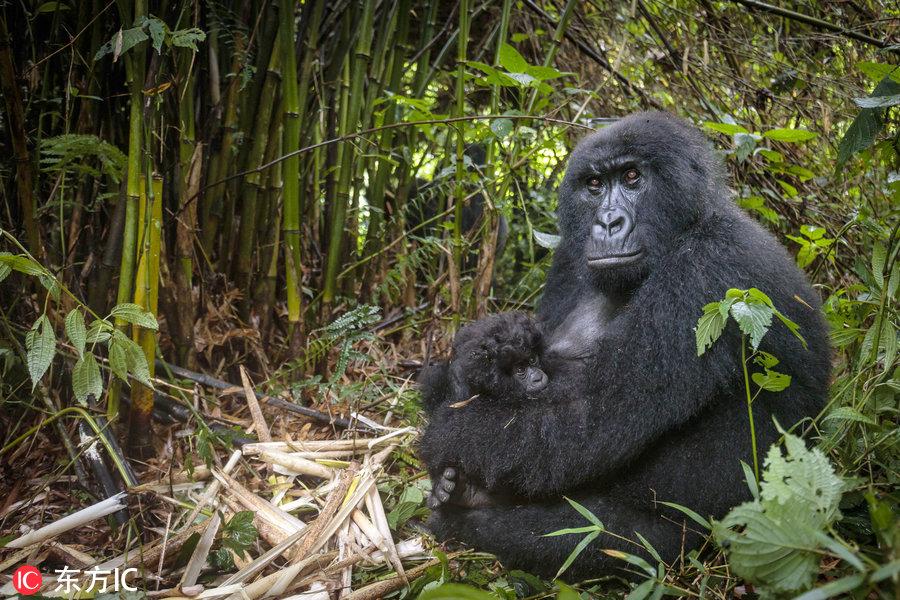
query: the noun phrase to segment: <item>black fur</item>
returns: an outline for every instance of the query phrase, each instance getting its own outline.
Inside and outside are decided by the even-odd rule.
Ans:
[[[830,352],[818,297],[781,244],[729,200],[721,163],[700,131],[665,113],[638,113],[585,138],[573,152],[559,194],[559,222],[561,237],[538,312],[548,345],[563,347],[576,329],[593,333],[576,341],[577,359],[557,362],[549,371],[550,383],[537,398],[511,405],[501,402],[473,402],[455,410],[451,373],[437,369],[426,374],[423,391],[431,422],[422,440],[421,455],[436,478],[449,465],[489,492],[518,497],[518,504],[471,508],[446,503],[433,512],[429,524],[439,539],[453,538],[498,555],[504,564],[551,576],[583,536],[541,537],[558,529],[586,524],[562,496],[582,502],[612,532],[635,540],[641,532],[668,563],[698,543],[699,536],[683,531],[685,516],[654,503],[655,499],[683,504],[706,516],[719,517],[749,496],[739,461],[752,462],[741,366],[740,333],[731,321],[722,336],[703,356],[696,356],[694,328],[705,304],[722,298],[728,288],[757,287],[769,295],[777,308],[800,325],[808,350],[776,320],[760,346],[780,359],[778,370],[792,376],[791,386],[781,393],[762,393],[753,405],[760,452],[778,439],[773,417],[786,428],[820,411],[826,397]],[[640,183],[622,192],[634,223],[621,245],[644,249],[640,259],[611,269],[588,267],[604,194],[587,189],[586,179],[616,172],[624,156],[640,171]],[[602,534],[575,562],[566,577],[588,577],[628,566],[600,551],[607,547],[647,556],[639,546]],[[455,356],[452,372],[480,372],[485,368],[476,356]]]

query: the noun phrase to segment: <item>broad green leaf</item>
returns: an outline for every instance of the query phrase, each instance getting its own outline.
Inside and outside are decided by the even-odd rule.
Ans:
[[[840,171],[842,167],[851,156],[870,147],[875,141],[884,124],[881,114],[882,108],[863,108],[850,126],[839,144],[836,166],[836,171]],[[886,76],[878,84],[869,97],[876,97],[900,94],[900,83]]]
[[[816,137],[819,134],[807,130],[783,128],[778,128],[764,132],[763,136],[774,141],[789,142],[800,142],[807,141]]]
[[[884,270],[887,253],[884,244],[879,241],[876,241],[873,246],[871,267],[873,276],[879,287],[884,287]]]
[[[45,273],[44,269],[35,261],[24,255],[14,255],[7,253],[2,253],[0,256],[0,263],[4,264],[14,270],[28,275],[39,276]]]
[[[644,600],[650,593],[653,589],[656,583],[655,579],[647,579],[632,590],[625,598],[625,600]]]
[[[436,587],[424,590],[418,597],[418,600],[496,600],[496,596],[492,594],[467,585],[452,583],[446,583]]]
[[[54,277],[47,273],[41,273],[37,278],[42,285],[49,293],[52,298],[56,301],[59,301],[60,293],[60,288],[58,280]]]
[[[91,324],[88,328],[86,336],[86,343],[92,344],[105,342],[109,340],[113,328],[107,321],[100,319],[98,319],[91,322]]]
[[[157,54],[161,54],[162,45],[165,38],[165,33],[167,28],[164,22],[155,17],[152,16],[144,19],[152,41],[152,45]]]
[[[65,321],[65,330],[68,338],[74,347],[79,357],[83,357],[87,336],[87,332],[83,315],[79,308],[74,308],[67,315]]]
[[[49,367],[55,354],[56,338],[52,325],[46,314],[42,314],[35,322],[32,327],[26,334],[25,338],[27,367],[33,384],[32,389],[34,389]]]
[[[529,75],[540,81],[545,81],[555,79],[567,75],[571,74],[562,72],[552,67],[546,66],[528,66],[525,72]]]
[[[720,303],[717,302],[706,305],[704,314],[700,318],[695,329],[697,356],[703,355],[721,335],[724,329],[726,322],[726,318],[719,309]]]
[[[540,246],[547,249],[555,249],[559,244],[562,238],[558,235],[541,232],[537,230],[532,230],[535,241]]]
[[[507,137],[513,128],[513,123],[511,119],[502,118],[500,119],[493,119],[491,122],[490,127],[495,136],[499,139]]]
[[[754,500],[759,500],[759,486],[752,468],[747,463],[742,460],[740,462],[746,482]]]
[[[86,403],[89,396],[94,396],[95,399],[99,399],[102,394],[103,390],[102,380],[99,367],[92,353],[86,353],[82,358],[77,361],[72,371],[72,386],[75,397],[80,403]]]
[[[737,124],[714,122],[708,122],[703,123],[705,128],[728,135],[734,135],[740,133],[747,134],[751,133],[747,129]]]
[[[857,63],[856,67],[871,80],[875,82],[879,82],[889,76],[900,83],[900,67],[895,65],[866,61]]]
[[[800,229],[802,235],[806,237],[811,240],[818,240],[822,238],[826,232],[824,228],[816,226],[806,225],[802,225]]]
[[[755,372],[751,376],[752,381],[763,390],[774,392],[779,392],[789,387],[791,380],[791,376],[767,369],[764,373]]]
[[[114,62],[123,54],[138,44],[149,39],[142,26],[123,30],[121,29],[114,34],[112,38],[100,47],[94,57],[94,62],[108,54],[112,53]]]
[[[197,43],[206,40],[206,34],[201,30],[197,28],[189,28],[180,30],[172,31],[170,39],[173,46],[177,47],[188,48],[196,51],[198,50]]]
[[[817,449],[808,450],[800,438],[785,434],[786,456],[776,444],[768,451],[759,500],[742,504],[731,511],[721,520],[712,524],[715,540],[725,549],[733,572],[755,585],[764,596],[793,596],[810,588],[817,577],[822,545],[821,535],[839,516],[838,507],[844,485],[823,453]]]
[[[518,51],[511,45],[505,43],[500,46],[498,57],[498,62],[503,68],[512,73],[516,73],[525,74],[530,65]]]
[[[113,373],[120,379],[127,382],[128,378],[128,352],[123,345],[117,338],[112,338],[109,347],[109,366]]]
[[[146,311],[136,304],[130,303],[123,303],[114,307],[111,312],[111,316],[147,329],[158,330],[158,324],[154,315],[148,311]]]
[[[774,311],[768,305],[758,302],[738,301],[733,304],[731,308],[731,314],[737,323],[741,331],[745,334],[749,336],[751,345],[754,350],[758,348],[762,338],[768,330],[770,326]]]
[[[117,329],[112,332],[113,338],[112,344],[119,345],[125,351],[128,368],[128,372],[137,380],[148,387],[153,387],[150,378],[150,374],[147,360],[141,347],[130,338]]]
[[[900,94],[894,94],[896,95],[873,96],[858,98],[853,99],[855,103],[862,108],[878,108],[894,106],[900,104]]]
[[[854,590],[861,587],[865,580],[865,574],[855,574],[833,580],[822,586],[800,595],[796,596],[795,600],[825,600]]]
[[[557,595],[556,600],[580,600],[581,597],[578,592],[561,581],[559,580],[554,582],[559,590]]]

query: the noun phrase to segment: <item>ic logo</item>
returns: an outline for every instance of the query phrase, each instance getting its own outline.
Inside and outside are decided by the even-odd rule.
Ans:
[[[15,589],[18,593],[25,596],[32,595],[38,592],[42,584],[42,575],[36,567],[29,565],[23,565],[14,572],[12,582]]]

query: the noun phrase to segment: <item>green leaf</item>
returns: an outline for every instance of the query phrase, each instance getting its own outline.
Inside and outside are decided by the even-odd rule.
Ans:
[[[72,371],[72,386],[75,397],[80,403],[86,403],[89,396],[94,396],[95,399],[99,399],[102,395],[103,389],[102,379],[98,365],[92,353],[86,353],[82,358],[77,361]]]
[[[691,509],[676,503],[661,501],[656,502],[658,503],[667,506],[681,512],[705,529],[710,530],[711,526],[710,522]]]
[[[152,41],[152,45],[157,54],[161,54],[162,45],[164,41],[167,28],[164,22],[155,17],[145,18],[145,23],[149,32],[150,37]]]
[[[750,301],[737,301],[731,307],[731,314],[737,323],[741,331],[745,334],[749,336],[751,345],[755,351],[758,347],[762,338],[769,329],[774,312],[772,308],[763,303]]]
[[[655,579],[647,579],[632,590],[625,598],[625,600],[644,600],[650,593],[653,589],[656,583]]]
[[[558,591],[557,600],[580,600],[580,596],[577,591],[570,587],[560,580],[557,580],[553,583],[558,587]]]
[[[111,316],[147,329],[158,330],[158,324],[154,315],[148,311],[146,311],[136,304],[130,303],[123,303],[114,307],[111,312]]]
[[[590,543],[600,535],[601,531],[594,531],[594,532],[584,537],[574,548],[557,572],[554,578],[559,578],[571,565]]]
[[[515,48],[508,44],[504,43],[500,47],[498,55],[498,62],[503,68],[512,73],[525,74],[530,65],[524,58]]]
[[[571,75],[571,73],[564,73],[552,67],[546,66],[528,66],[525,72],[527,75],[531,76],[540,81],[546,81],[562,77],[567,75]]]
[[[844,421],[850,421],[864,423],[870,425],[876,425],[877,421],[873,418],[864,414],[857,409],[847,406],[841,406],[831,411],[824,417],[823,421],[833,420]]]
[[[751,134],[748,130],[742,126],[730,123],[712,122],[708,121],[704,122],[704,126],[708,129],[728,135],[733,135],[741,133],[746,134]]]
[[[87,337],[87,333],[84,318],[79,308],[75,308],[70,311],[66,317],[65,322],[65,329],[67,337],[73,345],[79,357],[83,356],[85,346]]]
[[[868,148],[872,145],[884,125],[881,108],[863,108],[850,126],[839,144],[836,166],[836,171],[840,171],[842,167],[851,156]],[[869,97],[877,97],[900,94],[900,84],[886,75],[878,84]]]
[[[491,130],[498,139],[502,139],[508,136],[513,127],[513,123],[511,119],[493,119],[490,125]]]
[[[879,82],[888,77],[889,77],[900,83],[900,68],[896,65],[887,64],[868,61],[857,63],[856,68],[868,77],[875,82]]]
[[[532,230],[533,235],[536,243],[540,246],[547,249],[555,249],[559,244],[562,238],[558,235],[541,232],[537,230]]]
[[[128,368],[128,372],[141,383],[152,388],[152,384],[147,360],[141,347],[135,342],[119,330],[112,331],[113,340],[109,343],[117,345],[120,345],[125,352]]]
[[[816,138],[818,134],[807,130],[783,128],[778,128],[764,132],[763,136],[774,141],[789,142],[793,143],[806,141]]]
[[[697,350],[697,356],[703,355],[706,351],[721,335],[724,329],[726,322],[726,317],[720,310],[720,302],[715,302],[706,305],[704,308],[704,313],[698,321],[695,331]]]
[[[28,275],[37,276],[45,275],[45,270],[35,261],[24,255],[14,255],[7,253],[2,253],[0,256],[0,264],[4,264],[14,270]]]
[[[854,101],[857,105],[863,108],[878,108],[894,106],[900,104],[900,94],[893,94],[895,95],[874,96],[855,98]]]
[[[753,373],[751,376],[752,381],[763,390],[774,392],[779,392],[789,387],[791,380],[791,376],[767,369],[764,373]]]
[[[759,500],[759,486],[752,468],[745,462],[742,459],[740,462],[746,482],[754,500]]]
[[[596,525],[589,525],[587,526],[580,527],[574,528],[567,528],[554,531],[543,535],[543,537],[553,537],[557,536],[574,534],[587,533],[599,530]]]
[[[564,496],[568,503],[587,520],[602,530],[604,527],[602,523],[594,514],[581,504],[570,498]]]
[[[470,586],[452,583],[446,583],[436,587],[424,590],[418,597],[418,600],[496,600],[496,596],[489,593]]]
[[[201,30],[197,28],[190,28],[186,29],[172,31],[170,40],[173,46],[187,48],[197,51],[198,50],[197,43],[206,40],[206,34]]]
[[[25,338],[27,367],[33,384],[32,389],[34,389],[49,367],[55,354],[56,338],[52,325],[46,314],[42,314],[35,322],[32,327],[26,334]]]
[[[120,29],[112,38],[100,47],[94,57],[94,62],[108,54],[112,53],[114,63],[123,54],[138,44],[149,39],[142,26],[124,30]]]
[[[101,319],[97,319],[92,322],[87,331],[86,342],[92,344],[105,342],[110,339],[111,333],[113,329],[112,325],[106,321]]]
[[[713,524],[713,535],[725,551],[733,572],[757,586],[763,596],[794,596],[810,587],[818,574],[824,532],[841,516],[838,509],[844,484],[824,454],[818,449],[807,449],[802,439],[787,433],[784,440],[787,453],[783,455],[779,446],[771,446],[767,456],[759,500],[742,504],[728,513],[724,519]]]
[[[624,561],[639,568],[645,572],[651,577],[655,577],[656,573],[656,569],[652,566],[644,559],[632,554],[617,550],[607,549],[603,549],[602,552],[610,556]]]
[[[825,600],[832,597],[852,591],[860,587],[865,581],[865,574],[855,574],[833,580],[822,586],[805,593],[797,596],[794,600]]]
[[[109,364],[112,371],[118,378],[126,382],[128,381],[128,351],[123,347],[122,343],[117,341],[118,338],[113,338],[109,345]]]

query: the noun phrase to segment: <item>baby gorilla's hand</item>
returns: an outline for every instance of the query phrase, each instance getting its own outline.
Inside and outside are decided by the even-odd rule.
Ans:
[[[430,509],[436,510],[447,504],[467,508],[479,508],[493,506],[496,502],[488,491],[467,481],[460,471],[453,467],[446,467],[438,479],[432,481],[432,490],[427,500],[427,504]]]

